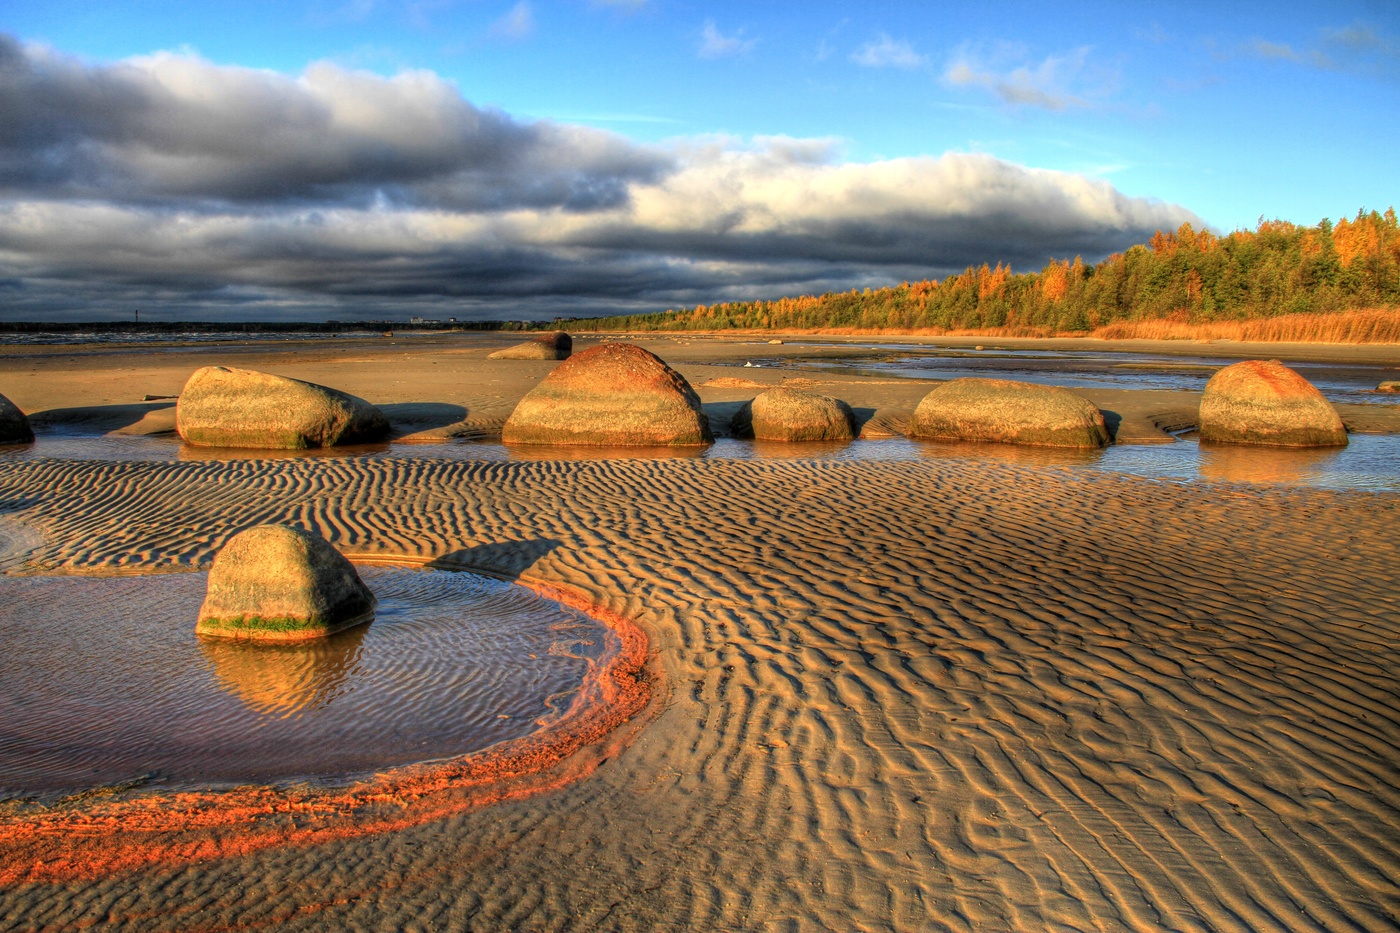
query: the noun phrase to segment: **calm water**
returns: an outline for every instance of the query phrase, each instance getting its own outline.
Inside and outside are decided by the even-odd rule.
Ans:
[[[1299,450],[1201,445],[1191,437],[1169,444],[1113,446],[1101,451],[1078,451],[996,444],[944,443],[904,439],[860,440],[847,444],[814,443],[786,444],[721,439],[708,448],[506,447],[498,443],[384,444],[310,451],[264,451],[191,448],[172,438],[49,436],[23,447],[0,448],[0,458],[30,459],[42,457],[163,461],[174,460],[311,457],[419,458],[484,461],[637,458],[909,460],[934,459],[1008,463],[1058,469],[1107,471],[1178,482],[1269,483],[1323,488],[1400,491],[1400,435],[1351,434],[1346,449]]]
[[[0,794],[55,791],[143,779],[175,784],[240,782],[335,776],[457,755],[528,734],[566,709],[589,665],[615,638],[596,620],[512,585],[468,573],[365,567],[360,574],[381,601],[372,623],[307,645],[257,645],[196,638],[193,629],[208,577],[202,573],[110,578],[0,576],[0,603],[7,607],[0,625],[6,648],[0,655]]]
[[[818,358],[773,358],[758,356],[744,362],[766,368],[820,369],[843,374],[946,379],[965,377],[1001,378],[1080,389],[1147,389],[1201,391],[1212,374],[1235,360],[1214,358],[1127,353],[1083,352],[1030,349],[940,349],[892,344],[875,347],[876,356],[825,360]],[[1332,401],[1391,405],[1400,404],[1400,396],[1374,393],[1379,382],[1400,379],[1400,368],[1387,366],[1289,361],[1288,365],[1314,384]]]

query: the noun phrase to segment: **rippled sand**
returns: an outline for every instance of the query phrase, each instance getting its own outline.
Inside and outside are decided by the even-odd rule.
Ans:
[[[423,460],[280,460],[182,463],[0,461],[0,556],[13,571],[79,573],[200,567],[232,532],[255,522],[292,519],[318,528],[352,556],[409,556],[565,588],[637,621],[649,636],[657,679],[651,717],[593,771],[565,786],[375,832],[314,835],[202,862],[170,859],[92,879],[8,883],[0,895],[3,928],[584,929],[1003,930],[1390,930],[1400,925],[1400,496],[1163,483],[992,463],[690,460],[476,463]],[[356,809],[319,818],[351,827],[374,814]]]

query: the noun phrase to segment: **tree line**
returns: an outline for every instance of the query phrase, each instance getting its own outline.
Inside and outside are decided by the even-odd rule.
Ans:
[[[1372,309],[1396,309],[1400,304],[1400,233],[1394,208],[1381,212],[1360,210],[1354,218],[1308,226],[1261,218],[1255,230],[1238,230],[1222,237],[1184,225],[1091,265],[1081,260],[1052,260],[1038,272],[1015,274],[1007,265],[969,267],[961,274],[887,287],[791,298],[725,303],[657,313],[574,321],[571,327],[581,330],[719,330],[992,332],[1033,335],[1086,333],[1127,322],[1172,322],[1195,325]]]

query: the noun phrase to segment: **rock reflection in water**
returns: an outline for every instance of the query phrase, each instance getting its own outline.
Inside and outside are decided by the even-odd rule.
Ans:
[[[330,703],[359,668],[362,648],[369,626],[362,624],[328,637],[289,645],[252,643],[219,639],[199,639],[199,646],[219,687],[258,713],[279,718],[295,717]]]
[[[1240,446],[1201,443],[1199,470],[1202,479],[1221,482],[1265,484],[1311,485],[1316,477],[1331,470],[1345,448],[1300,449]]]
[[[920,457],[931,459],[973,459],[985,462],[998,462],[1012,465],[1035,467],[1066,467],[1089,466],[1097,464],[1105,457],[1105,450],[1038,446],[988,442],[984,443],[912,440]]]

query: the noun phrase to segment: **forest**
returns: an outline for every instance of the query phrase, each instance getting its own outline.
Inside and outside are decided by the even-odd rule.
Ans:
[[[1184,225],[1091,265],[1080,260],[1052,260],[1038,272],[1015,273],[1006,265],[971,267],[959,274],[875,289],[711,305],[673,311],[570,322],[572,329],[610,331],[687,330],[739,330],[830,333],[982,334],[1012,336],[1092,335],[1110,338],[1173,337],[1350,342],[1400,342],[1400,232],[1393,207],[1383,212],[1360,210],[1354,218],[1306,226],[1262,218],[1256,228],[1219,236]]]

